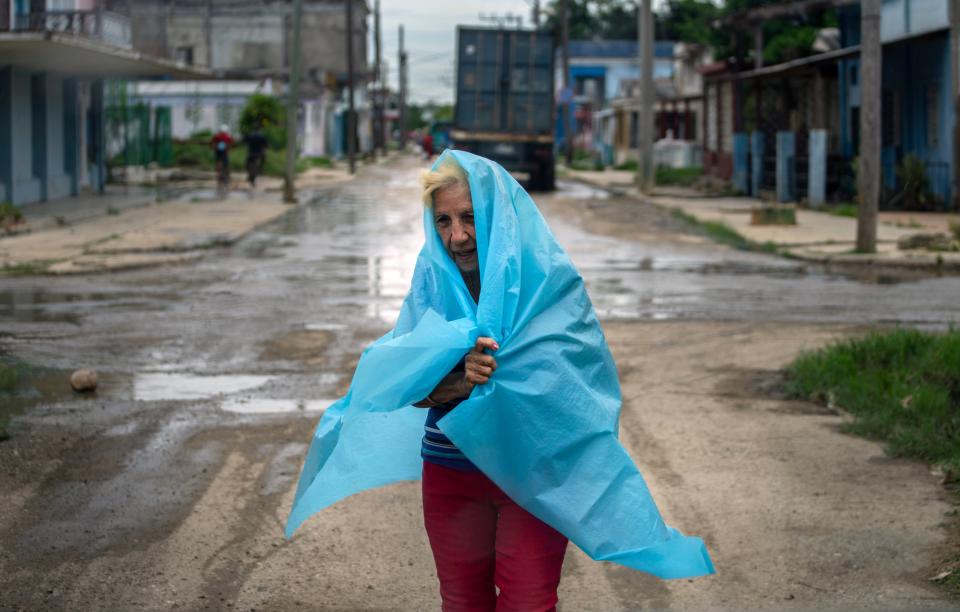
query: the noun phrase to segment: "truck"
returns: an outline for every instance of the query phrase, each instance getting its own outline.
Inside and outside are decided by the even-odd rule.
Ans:
[[[513,173],[523,173],[529,176],[528,188],[535,190],[553,190],[555,180],[554,139],[555,114],[554,93],[554,46],[552,36],[544,31],[457,26],[456,92],[453,124],[450,134],[452,148],[465,150],[496,161]]]

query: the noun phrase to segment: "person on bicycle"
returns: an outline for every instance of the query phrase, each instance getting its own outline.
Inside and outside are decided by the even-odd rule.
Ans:
[[[234,144],[234,140],[230,134],[229,128],[226,124],[222,124],[218,132],[214,134],[211,140],[211,146],[214,151],[215,160],[215,165],[218,171],[222,162],[226,168],[229,168],[229,150]]]
[[[245,135],[244,140],[247,148],[246,167],[248,177],[248,181],[252,188],[255,184],[256,180],[263,167],[268,142],[261,130],[259,126],[255,126],[253,131]]]

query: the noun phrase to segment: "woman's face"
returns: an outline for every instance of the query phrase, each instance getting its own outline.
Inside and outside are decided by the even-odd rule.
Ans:
[[[441,189],[434,193],[434,204],[433,209],[435,226],[446,250],[461,271],[468,272],[478,269],[478,261],[472,201],[468,189],[460,186],[453,186]]]

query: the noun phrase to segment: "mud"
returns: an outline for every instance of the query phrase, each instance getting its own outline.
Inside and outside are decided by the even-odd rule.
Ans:
[[[16,609],[271,609],[275,610],[438,609],[437,583],[422,521],[417,483],[404,483],[356,495],[315,516],[288,542],[281,535],[304,452],[320,413],[345,392],[361,349],[388,329],[399,310],[422,237],[414,160],[402,159],[388,167],[377,166],[228,247],[218,248],[190,266],[91,277],[0,279],[0,358],[26,363],[38,374],[0,401],[12,406],[11,439],[0,444],[0,607]],[[879,444],[841,433],[844,414],[781,396],[779,369],[800,352],[877,325],[900,324],[937,329],[957,321],[955,279],[918,279],[890,285],[866,283],[810,265],[717,247],[668,214],[580,186],[565,186],[555,195],[536,197],[550,224],[583,273],[620,370],[624,401],[621,435],[672,525],[705,538],[718,568],[718,575],[693,581],[664,582],[617,566],[592,562],[571,545],[561,585],[561,607],[566,610],[663,609],[942,609],[956,606],[928,580],[948,551],[952,501],[924,463],[887,458]],[[82,397],[69,390],[68,373],[81,365],[101,372],[98,393]]]

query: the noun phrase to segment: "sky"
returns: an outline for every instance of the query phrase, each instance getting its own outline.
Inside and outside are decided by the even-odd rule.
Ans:
[[[522,16],[524,27],[531,27],[532,1],[516,0],[381,0],[382,55],[389,72],[389,84],[391,88],[397,87],[398,49],[398,26],[402,24],[405,30],[405,45],[408,55],[408,100],[418,103],[429,101],[452,103],[453,99],[456,25],[491,25],[480,20],[480,13],[485,15],[510,13]],[[371,13],[369,24],[372,33],[374,0],[367,0]],[[370,64],[374,62],[373,49],[371,44]]]

